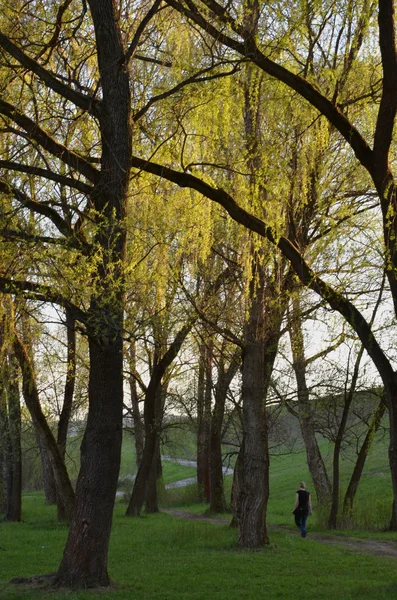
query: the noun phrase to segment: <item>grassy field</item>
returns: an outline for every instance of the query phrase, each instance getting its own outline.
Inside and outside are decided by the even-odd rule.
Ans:
[[[234,600],[260,598],[305,599],[309,600],[390,599],[397,595],[396,559],[359,554],[311,540],[302,540],[293,529],[271,532],[271,545],[260,552],[239,551],[236,547],[236,532],[226,526],[192,522],[162,514],[135,519],[123,517],[124,507],[118,504],[115,511],[114,526],[111,540],[109,570],[115,583],[113,589],[90,591],[51,590],[8,584],[9,579],[16,576],[27,576],[55,571],[59,563],[66,535],[66,528],[56,524],[54,507],[44,507],[40,494],[30,494],[24,498],[25,522],[20,524],[0,523],[1,545],[5,548],[0,557],[0,597],[8,600],[33,599],[81,600],[94,598],[121,600],[173,600],[177,599],[198,600],[209,598],[216,600]]]
[[[109,571],[115,585],[110,589],[91,591],[52,590],[7,584],[10,579],[17,576],[26,577],[56,571],[61,558],[67,532],[66,527],[57,523],[54,507],[45,506],[42,493],[30,493],[23,495],[23,523],[0,523],[0,545],[6,550],[0,550],[0,598],[5,600],[30,599],[83,600],[93,598],[121,600],[201,600],[206,597],[214,600],[267,599],[344,600],[391,599],[397,597],[397,558],[386,558],[328,544],[313,538],[325,531],[317,512],[309,521],[309,537],[302,541],[294,525],[291,513],[296,487],[303,478],[310,484],[304,451],[286,455],[272,456],[271,463],[268,515],[270,546],[259,552],[238,551],[236,531],[227,526],[187,520],[163,513],[135,518],[124,517],[125,505],[120,499],[116,504],[109,558]],[[397,540],[397,535],[382,532],[390,517],[391,499],[391,484],[388,468],[386,440],[378,439],[368,459],[360,490],[357,498],[354,530],[335,532],[340,537],[346,535],[375,540]],[[203,513],[208,506],[195,504],[195,486],[168,491],[160,498],[163,506],[183,506],[190,512]],[[166,483],[194,475],[195,468],[164,462],[164,479]],[[121,476],[129,475],[135,460],[132,438],[126,438],[124,443]],[[346,485],[352,466],[352,457],[346,454],[342,463],[342,484]],[[326,442],[322,442],[323,453],[329,463],[331,449]],[[230,494],[231,476],[226,478],[226,491]]]

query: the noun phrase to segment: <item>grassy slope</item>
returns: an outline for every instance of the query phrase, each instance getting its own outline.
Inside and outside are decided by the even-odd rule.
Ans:
[[[54,571],[59,563],[66,536],[66,527],[56,524],[54,507],[45,507],[41,493],[24,495],[24,523],[0,523],[0,543],[7,551],[0,551],[0,597],[9,600],[25,599],[40,600],[44,597],[50,599],[82,600],[91,598],[153,600],[199,600],[208,597],[218,600],[232,600],[260,598],[293,600],[297,599],[379,600],[397,597],[396,560],[354,553],[339,547],[330,546],[310,539],[300,540],[293,524],[291,512],[296,486],[302,478],[310,482],[303,451],[291,455],[272,457],[271,464],[268,524],[284,524],[282,531],[270,530],[271,546],[258,553],[236,551],[236,532],[226,527],[177,519],[164,514],[134,519],[124,518],[125,505],[117,503],[110,549],[110,572],[117,585],[114,590],[76,592],[64,591],[50,592],[23,586],[11,586],[5,583],[15,576],[27,576]],[[390,512],[391,488],[387,465],[387,443],[378,440],[369,458],[357,502],[358,509],[371,526],[386,524]],[[123,452],[122,473],[129,473],[134,454],[131,440],[126,440]],[[187,476],[190,468],[168,463],[173,472],[164,475],[172,480]],[[342,465],[343,481],[347,481],[352,462],[346,457]],[[395,535],[378,532],[360,534],[375,538],[397,539]],[[315,515],[309,522],[309,531],[319,530]],[[201,513],[205,508],[201,505],[194,509]],[[326,442],[321,447],[327,456]],[[227,485],[230,491],[230,476]],[[189,489],[184,494],[189,498]]]
[[[305,599],[310,600],[390,599],[397,594],[396,560],[356,554],[311,540],[301,540],[293,530],[272,532],[271,546],[262,551],[254,553],[238,551],[235,546],[236,532],[225,526],[185,521],[163,514],[137,519],[125,518],[120,504],[116,509],[110,549],[110,572],[117,585],[111,590],[73,592],[60,590],[52,592],[30,587],[10,585],[6,583],[11,577],[36,574],[54,571],[58,566],[66,534],[66,528],[56,525],[54,508],[43,506],[41,496],[34,494],[25,498],[25,522],[21,524],[0,524],[1,543],[7,549],[0,558],[0,597],[9,600],[25,599],[40,600],[44,597],[49,599],[82,600],[92,598],[119,600],[173,600],[177,599],[198,600],[205,598],[232,600],[259,598]]]

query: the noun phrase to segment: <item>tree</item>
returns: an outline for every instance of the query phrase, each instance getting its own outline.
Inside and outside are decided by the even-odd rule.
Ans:
[[[385,271],[396,311],[397,307],[397,283],[396,274],[397,252],[395,230],[396,188],[391,165],[394,120],[397,108],[397,97],[395,81],[397,76],[397,56],[395,38],[394,5],[393,0],[379,0],[378,15],[379,50],[383,75],[381,85],[377,84],[374,91],[368,72],[357,56],[365,41],[373,52],[371,25],[376,5],[365,1],[359,10],[351,11],[350,5],[334,15],[331,28],[327,27],[324,6],[319,4],[318,15],[311,5],[303,8],[296,21],[301,24],[309,16],[309,43],[302,45],[302,58],[296,62],[304,65],[302,76],[294,71],[300,67],[283,60],[285,53],[279,52],[279,36],[281,40],[286,30],[281,27],[274,30],[276,52],[273,56],[266,54],[268,28],[263,30],[264,38],[255,39],[249,28],[239,22],[232,11],[213,0],[205,2],[205,8],[198,2],[180,3],[176,0],[167,2],[226,48],[250,61],[266,74],[284,84],[310,104],[328,120],[354,154],[361,167],[365,169],[378,196],[382,215]],[[392,475],[394,499],[391,528],[397,530],[397,383],[395,370],[376,339],[370,325],[361,312],[332,285],[319,277],[304,258],[304,250],[295,244],[295,240],[282,236],[266,221],[251,214],[235,201],[231,194],[213,186],[198,177],[134,157],[133,165],[168,179],[181,187],[192,187],[224,207],[232,218],[275,244],[289,261],[303,284],[317,293],[344,317],[357,334],[374,363],[384,384],[388,400],[390,431],[389,459]],[[381,97],[373,130],[366,137],[358,131],[361,123],[356,110],[362,102],[375,95]],[[322,50],[322,45],[329,35],[334,51],[332,64]],[[354,81],[355,91],[350,98],[353,76],[366,73],[361,82],[366,88]],[[340,64],[350,64],[349,74],[340,73]],[[339,41],[346,28],[348,33],[343,40],[343,50]],[[321,24],[315,24],[317,15]],[[322,60],[316,64],[317,56]],[[293,33],[298,35],[299,27]]]
[[[22,517],[22,505],[21,501],[22,487],[22,463],[21,440],[21,414],[20,397],[18,381],[18,367],[16,357],[12,347],[12,330],[14,322],[14,307],[10,299],[3,297],[2,302],[1,343],[1,358],[2,366],[0,379],[1,383],[1,408],[0,413],[2,436],[2,444],[1,451],[4,474],[5,494],[4,521],[20,521]]]

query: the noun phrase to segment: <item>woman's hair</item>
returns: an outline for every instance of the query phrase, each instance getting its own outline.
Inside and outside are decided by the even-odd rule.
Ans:
[[[300,488],[305,489],[306,489],[306,483],[302,481],[301,483],[300,481]]]

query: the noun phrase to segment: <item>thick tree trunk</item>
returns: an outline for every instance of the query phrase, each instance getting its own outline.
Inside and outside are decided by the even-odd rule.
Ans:
[[[266,527],[266,510],[269,492],[269,463],[265,400],[265,384],[264,380],[265,362],[264,333],[264,277],[262,267],[256,263],[251,283],[250,303],[248,320],[245,325],[242,376],[243,416],[243,442],[241,494],[239,502],[237,519],[238,527],[238,545],[247,548],[258,549],[268,542]]]
[[[61,586],[95,587],[109,584],[107,566],[108,546],[120,463],[122,436],[123,377],[122,360],[122,340],[119,336],[113,344],[102,348],[98,342],[90,340],[89,410],[86,429],[81,448],[81,466],[76,489],[76,506],[63,558],[57,574],[56,583]]]
[[[199,358],[198,391],[197,406],[197,476],[198,492],[200,501],[210,502],[210,445],[211,411],[212,385],[212,342],[200,345]]]
[[[9,462],[8,466],[9,474],[7,490],[7,504],[6,513],[4,517],[4,521],[20,521],[22,514],[22,504],[21,500],[22,490],[22,464],[21,441],[21,416],[20,399],[18,383],[17,362],[13,351],[8,352],[7,370],[8,380],[6,386],[7,390],[8,410],[8,429],[9,451]]]
[[[100,176],[90,197],[97,215],[98,228],[95,241],[100,258],[88,316],[88,328],[90,362],[88,419],[81,449],[81,465],[76,488],[76,506],[61,564],[56,577],[56,584],[60,586],[94,587],[109,585],[108,564],[108,548],[120,462],[122,438],[123,382],[124,271],[126,240],[125,222],[132,150],[131,105],[128,68],[125,62],[125,52],[118,20],[119,16],[114,0],[88,0],[94,27],[102,98],[99,122],[101,137],[101,163]]]

